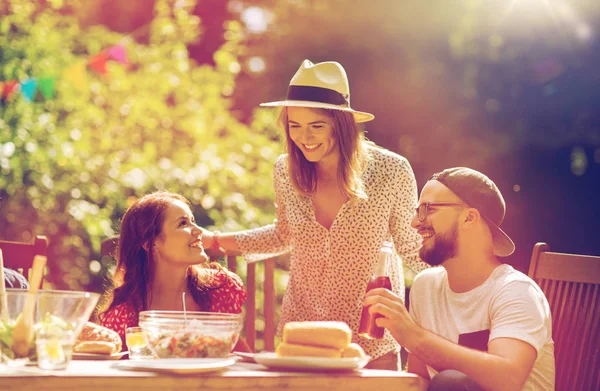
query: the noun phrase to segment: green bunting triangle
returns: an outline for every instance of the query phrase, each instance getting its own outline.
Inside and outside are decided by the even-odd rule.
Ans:
[[[53,77],[47,77],[45,78],[41,78],[38,82],[38,88],[46,100],[47,99],[51,99],[54,97],[55,91],[55,78]]]

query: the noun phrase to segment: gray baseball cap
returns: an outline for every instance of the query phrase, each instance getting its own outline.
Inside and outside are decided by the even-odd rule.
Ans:
[[[501,193],[495,183],[485,175],[475,170],[464,167],[456,167],[446,169],[433,175],[430,180],[435,180],[443,184],[470,206],[478,210],[488,225],[492,234],[494,254],[503,257],[511,255],[515,249],[514,243],[506,233],[499,227],[504,219],[506,208],[505,202]]]

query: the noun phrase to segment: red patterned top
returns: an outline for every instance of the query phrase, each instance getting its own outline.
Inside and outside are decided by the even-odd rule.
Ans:
[[[205,269],[209,272],[213,273],[214,279],[214,285],[220,287],[211,291],[210,312],[235,313],[241,313],[243,304],[247,295],[240,277],[235,273],[228,271],[223,272],[216,269]],[[121,337],[123,350],[127,350],[125,338],[125,329],[129,327],[134,327],[138,326],[139,313],[133,307],[130,303],[126,302],[118,305],[106,312],[101,321],[101,325],[117,332]]]

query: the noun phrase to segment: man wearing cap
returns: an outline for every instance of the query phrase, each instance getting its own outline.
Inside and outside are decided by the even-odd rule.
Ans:
[[[376,323],[388,329],[397,341],[409,351],[408,371],[430,379],[429,390],[554,390],[555,369],[550,310],[546,298],[536,283],[524,274],[501,262],[497,257],[510,255],[514,250],[514,243],[499,227],[505,215],[505,202],[496,185],[486,176],[470,168],[456,167],[434,174],[423,188],[412,224],[422,237],[421,259],[435,267],[423,271],[415,278],[411,291],[410,313],[396,294],[384,289],[373,290],[367,294],[364,304],[382,316]]]

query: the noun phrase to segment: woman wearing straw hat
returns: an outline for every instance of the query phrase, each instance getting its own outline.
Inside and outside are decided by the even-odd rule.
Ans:
[[[384,241],[391,240],[394,245],[396,261],[389,267],[393,290],[404,298],[404,283],[402,261],[417,272],[427,267],[418,257],[421,239],[410,225],[417,199],[417,186],[411,166],[406,159],[366,140],[357,124],[372,120],[374,115],[351,109],[348,79],[342,66],[336,62],[312,63],[306,59],[291,80],[286,100],[260,104],[264,106],[282,107],[280,121],[286,135],[288,153],[277,158],[274,170],[274,182],[277,210],[277,217],[273,224],[260,228],[228,234],[204,231],[203,240],[205,247],[241,252],[249,263],[291,251],[289,282],[284,298],[278,332],[289,321],[333,320],[347,322],[353,331],[353,339],[374,359],[369,365],[373,368],[397,369],[399,346],[388,333],[381,339],[368,340],[359,336],[358,331],[365,290],[377,264],[380,249]]]

